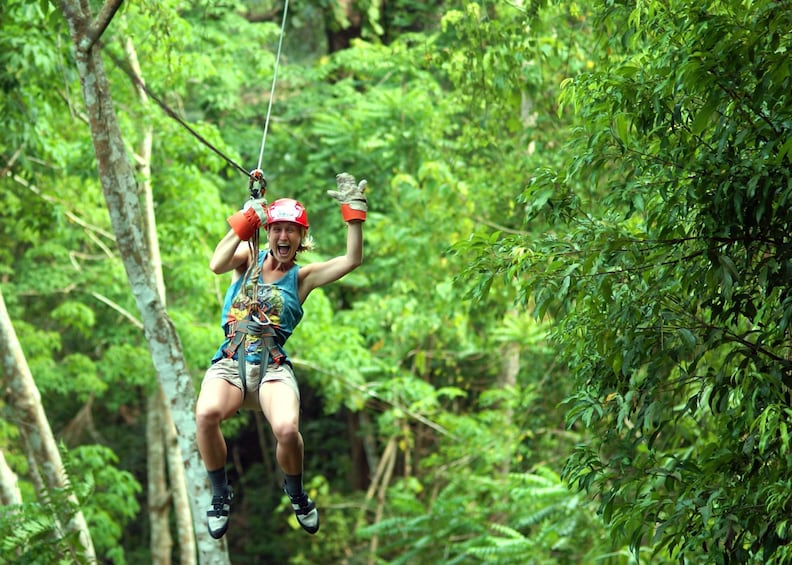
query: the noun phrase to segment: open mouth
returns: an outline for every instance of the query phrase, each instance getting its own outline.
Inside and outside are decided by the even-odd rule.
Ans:
[[[284,259],[288,258],[291,253],[291,247],[288,245],[277,245],[276,250],[277,256],[283,259]]]

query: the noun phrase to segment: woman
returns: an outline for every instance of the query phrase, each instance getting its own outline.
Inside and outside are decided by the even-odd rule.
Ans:
[[[218,244],[210,261],[210,268],[217,274],[233,272],[233,279],[225,297],[222,321],[226,336],[204,377],[196,407],[197,443],[212,486],[213,496],[207,515],[207,524],[210,535],[218,540],[227,531],[233,492],[225,471],[227,447],[219,424],[242,408],[260,409],[269,423],[276,440],[276,459],[284,475],[284,490],[289,497],[298,521],[308,533],[313,534],[319,530],[319,515],[314,502],[305,493],[302,480],[304,445],[299,428],[299,389],[291,364],[283,346],[303,316],[302,305],[312,290],[337,280],[361,265],[363,253],[362,225],[367,216],[366,180],[357,185],[351,175],[344,173],[337,175],[337,189],[327,193],[340,202],[342,215],[347,227],[346,253],[327,261],[301,266],[296,263],[296,253],[310,248],[309,224],[306,209],[294,199],[278,199],[265,209],[260,200],[255,200],[227,220],[231,229]],[[263,224],[266,230],[267,248],[260,251],[254,264],[249,241]],[[243,355],[246,363],[238,362]]]

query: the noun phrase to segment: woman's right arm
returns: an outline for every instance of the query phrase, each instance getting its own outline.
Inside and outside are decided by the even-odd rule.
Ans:
[[[217,245],[211,258],[209,264],[210,269],[216,274],[222,274],[233,270],[242,273],[247,267],[250,251],[247,242],[242,241],[232,228]]]

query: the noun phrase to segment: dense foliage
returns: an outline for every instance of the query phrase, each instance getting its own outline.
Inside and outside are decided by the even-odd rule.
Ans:
[[[519,301],[533,303],[536,317],[554,316],[553,336],[569,363],[578,389],[569,401],[569,424],[593,432],[589,442],[581,444],[565,466],[568,479],[601,498],[601,510],[614,538],[637,548],[648,543],[681,559],[708,562],[788,562],[790,558],[789,408],[790,356],[790,200],[792,196],[790,18],[788,2],[687,2],[606,5],[595,15],[604,57],[590,73],[568,80],[559,100],[579,117],[579,129],[566,143],[569,155],[563,164],[536,176],[521,196],[532,222],[546,220],[553,229],[539,238],[500,237],[495,255],[481,253],[480,270],[501,271],[518,284]]]
[[[290,8],[262,164],[270,197],[295,196],[306,204],[317,248],[303,262],[341,253],[345,231],[334,202],[325,193],[342,170],[368,180],[371,189],[365,263],[356,273],[308,298],[305,319],[289,343],[303,391],[306,480],[323,513],[321,535],[306,539],[282,498],[263,421],[246,412],[225,425],[239,495],[228,540],[232,560],[263,559],[280,563],[481,563],[788,562],[790,496],[789,320],[792,316],[789,207],[792,184],[790,2],[717,2],[375,2],[360,0],[347,12],[336,2],[298,4]],[[144,407],[156,381],[109,224],[61,14],[51,3],[11,0],[0,6],[0,106],[6,127],[0,137],[0,285],[50,421],[74,472],[87,478],[73,490],[82,498],[99,556],[108,563],[148,562]],[[123,39],[132,38],[147,85],[221,154],[250,170],[257,165],[267,113],[283,6],[276,2],[217,3],[165,0],[122,5],[102,39],[114,102],[131,156],[139,148],[143,124],[154,125],[152,178],[168,303],[196,387],[221,336],[218,321],[225,278],[211,275],[206,263],[230,213],[247,198],[247,178],[154,104],[142,104],[125,69]],[[11,413],[1,401],[0,448],[20,478],[25,506],[0,519],[3,558],[43,550],[37,542],[56,533],[50,520],[62,493],[35,501]]]

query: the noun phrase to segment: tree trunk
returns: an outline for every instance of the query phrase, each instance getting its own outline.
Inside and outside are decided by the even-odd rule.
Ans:
[[[364,490],[369,486],[371,469],[376,468],[376,463],[372,466],[371,461],[376,461],[376,454],[369,456],[366,448],[375,443],[370,431],[370,426],[363,427],[360,422],[367,423],[367,419],[362,412],[353,412],[349,410],[345,410],[347,420],[348,440],[351,465],[349,480],[350,486],[355,490]]]
[[[169,483],[171,487],[171,497],[175,514],[181,565],[196,565],[196,539],[193,529],[193,524],[188,493],[186,486],[187,482],[182,462],[183,458],[178,435],[172,416],[172,412],[168,409],[164,393],[161,388],[159,395],[165,444],[169,474]],[[202,519],[206,514],[202,514],[200,526],[204,527]]]
[[[0,505],[7,506],[22,504],[21,494],[19,489],[17,476],[8,465],[3,453],[0,449]]]
[[[182,458],[172,416],[160,385],[147,401],[147,409],[149,425],[148,438],[148,448],[150,483],[148,491],[152,534],[150,542],[152,559],[159,558],[154,562],[170,565],[173,542],[170,531],[169,506],[160,503],[173,501],[174,506],[182,565],[193,565],[195,561],[195,542],[183,468],[181,462]],[[151,159],[153,140],[152,126],[147,122],[137,154],[137,161],[141,180],[139,192],[142,200],[144,229],[155,277],[157,290],[163,305],[167,304],[166,291],[159,248],[151,178]],[[133,72],[143,79],[133,42],[128,37],[124,42],[127,59]],[[148,96],[140,84],[135,84],[138,97],[145,109],[148,105]],[[169,465],[170,493],[168,487],[168,476],[165,472],[166,461]]]
[[[384,508],[386,495],[393,473],[398,455],[398,436],[392,436],[389,440],[384,450],[374,476],[365,497],[365,503],[360,512],[358,519],[357,528],[360,528],[365,523],[368,504],[376,494],[377,500],[377,505],[374,518],[371,523],[376,523],[381,520]],[[371,565],[376,562],[376,554],[379,541],[379,535],[374,535],[369,545],[369,557],[367,563]]]
[[[516,387],[518,374],[520,369],[520,344],[517,342],[510,342],[503,345],[501,349],[501,369],[497,381],[498,388],[512,388]],[[512,426],[513,420],[513,410],[507,403],[501,407],[502,421],[503,429],[508,429]],[[508,458],[503,461],[500,471],[505,475],[510,472],[510,462]]]
[[[195,392],[185,362],[179,337],[159,295],[150,255],[142,226],[143,222],[133,169],[127,154],[110,93],[108,80],[96,42],[121,0],[103,7],[96,22],[92,22],[88,4],[79,0],[61,0],[61,6],[75,47],[74,55],[90,125],[101,184],[118,246],[133,295],[140,313],[149,350],[176,427],[191,504],[198,556],[201,563],[223,564],[229,562],[225,540],[216,541],[210,537],[204,523],[205,504],[211,497],[208,481],[197,448],[194,416]]]
[[[146,402],[147,486],[148,511],[150,526],[150,540],[151,564],[156,565],[170,565],[173,545],[169,522],[169,514],[170,502],[167,489],[165,447],[163,435],[163,424],[160,410],[163,403],[160,396],[162,388],[158,386],[156,391],[150,394]]]
[[[33,379],[7,312],[2,293],[0,291],[0,357],[5,383],[9,390],[8,402],[19,421],[18,428],[23,440],[23,444],[30,466],[30,475],[39,495],[44,495],[44,490],[64,489],[68,483],[59,450],[42,406],[40,394]],[[79,508],[79,501],[72,493],[69,498],[77,510],[64,527],[65,532],[77,532],[81,547],[72,548],[71,560],[90,563],[96,562],[94,546],[84,516]]]
[[[326,19],[325,28],[328,44],[328,49],[329,53],[334,53],[340,51],[349,47],[353,39],[360,38],[362,22],[362,17],[355,7],[355,3],[351,0],[339,0],[338,6],[328,9],[325,18]],[[339,9],[344,15],[347,25],[344,27],[339,26],[337,22],[337,18],[333,13],[335,9]]]

